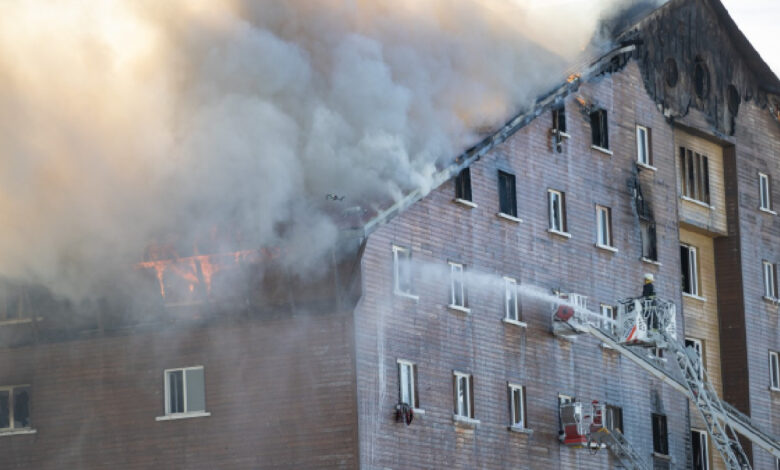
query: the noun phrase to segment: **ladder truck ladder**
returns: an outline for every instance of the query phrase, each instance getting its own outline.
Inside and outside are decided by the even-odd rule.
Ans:
[[[597,434],[603,434],[599,439],[615,457],[623,468],[627,470],[647,470],[647,466],[636,451],[622,433],[615,429],[605,430]]]

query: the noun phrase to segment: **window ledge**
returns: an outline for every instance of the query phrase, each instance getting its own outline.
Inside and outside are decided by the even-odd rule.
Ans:
[[[658,261],[643,257],[641,259],[642,262],[654,265],[660,267],[662,266],[662,263],[658,262]]]
[[[416,302],[419,301],[419,296],[401,291],[394,291],[394,295],[400,297],[412,300]]]
[[[774,388],[770,386],[769,389],[770,392],[779,393],[780,393],[780,388]]]
[[[518,224],[523,222],[523,220],[519,218],[502,212],[500,212],[496,213],[497,217],[505,219]]]
[[[711,209],[711,210],[716,208],[712,205],[702,201],[700,201],[684,195],[680,196],[683,201],[686,201],[700,206],[706,208]]]
[[[18,319],[6,320],[0,321],[0,326],[15,325],[32,323],[34,321],[33,318],[22,318]],[[43,317],[39,317],[35,318],[36,323],[43,321]]]
[[[547,231],[552,234],[569,239],[572,237],[571,233],[559,231],[554,229],[548,229]]]
[[[19,435],[28,435],[37,433],[37,429],[27,428],[23,428],[21,429],[12,429],[0,431],[0,437]]]
[[[533,434],[533,430],[531,429],[515,425],[511,425],[509,426],[508,427],[509,431],[529,435],[529,436]]]
[[[773,210],[765,208],[760,207],[759,210],[766,213],[773,215],[777,215],[777,212]]]
[[[527,328],[527,323],[522,321],[514,320],[506,318],[503,318],[502,321],[503,322],[507,324],[514,325],[521,328]]]
[[[480,424],[479,420],[459,415],[453,413],[453,420],[456,425],[461,425],[473,428],[476,428]]]
[[[425,415],[425,413],[426,413],[424,409],[416,408],[411,409],[413,410],[414,415]]]
[[[460,198],[456,198],[452,200],[454,201],[452,202],[471,208],[477,208],[478,206],[477,204],[471,201]]]
[[[652,171],[657,171],[657,168],[651,165],[647,164],[637,161],[636,163],[638,167]]]
[[[618,253],[618,249],[612,246],[604,245],[596,243],[595,245],[598,249],[614,253]]]
[[[559,132],[561,133],[557,133],[563,138],[564,138],[568,139],[571,138],[571,135],[566,132]],[[556,133],[556,129],[550,129],[550,133],[551,135],[555,135]]]
[[[601,348],[605,350],[612,351],[617,351],[613,347],[603,342],[600,345]]]
[[[698,295],[691,294],[683,292],[682,295],[684,297],[694,299],[702,302],[706,302],[707,299]]]
[[[672,461],[672,457],[670,455],[658,453],[659,452],[652,452],[652,457],[661,459],[669,461]]]
[[[212,416],[210,412],[189,412],[187,413],[179,413],[162,416],[159,416],[154,419],[157,421],[164,421],[184,419],[204,417]]]
[[[595,150],[608,155],[612,156],[613,154],[614,153],[610,150],[609,149],[594,145],[591,145],[591,149]]]
[[[780,302],[780,299],[775,298],[766,296],[762,296],[762,299],[773,304],[778,304],[776,303]]]
[[[471,309],[467,308],[467,307],[451,304],[450,303],[447,307],[448,309],[459,312],[469,314],[471,313]]]

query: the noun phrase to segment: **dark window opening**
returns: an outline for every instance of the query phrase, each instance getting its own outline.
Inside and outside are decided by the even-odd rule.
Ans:
[[[666,415],[652,414],[653,445],[653,452],[664,455],[668,455],[668,445],[667,422]]]
[[[457,176],[455,180],[455,198],[468,201],[472,201],[471,183],[470,172],[470,168],[464,168]]]
[[[664,71],[664,75],[667,85],[671,88],[675,87],[678,81],[678,71],[677,62],[672,58],[668,58],[665,62]]]
[[[653,261],[658,261],[656,241],[656,228],[655,223],[646,221],[641,221],[642,253],[642,258]]]
[[[710,202],[710,189],[708,157],[680,146],[680,164],[682,188],[682,194],[686,197],[709,204]]]
[[[694,71],[694,88],[697,96],[701,99],[707,99],[710,89],[710,78],[707,66],[701,58],[697,58],[695,62]]]
[[[169,413],[182,413],[185,411],[184,406],[184,395],[183,374],[183,370],[169,372]]]
[[[565,110],[565,107],[562,106],[552,111],[552,127],[553,131],[564,133],[568,132],[567,131]]]
[[[703,431],[691,431],[691,436],[693,460],[693,470],[708,470],[708,459],[707,438],[707,434]]]
[[[511,174],[501,171],[498,172],[499,186],[499,192],[500,212],[513,217],[517,217],[516,189],[515,182],[515,176]]]
[[[3,388],[0,392],[0,429],[18,429],[30,427],[30,414],[29,410],[30,404],[29,387],[25,386],[18,386]]]
[[[608,430],[616,430],[622,433],[623,431],[623,425],[622,408],[617,406],[607,405],[605,411],[606,414],[604,423]]]
[[[733,118],[737,116],[739,108],[741,102],[741,98],[739,93],[736,87],[731,83],[727,88],[727,104],[729,112]]]
[[[605,109],[593,111],[590,116],[592,135],[592,145],[606,149],[610,148],[609,147],[607,113]]]
[[[0,391],[0,429],[10,428],[10,391]]]

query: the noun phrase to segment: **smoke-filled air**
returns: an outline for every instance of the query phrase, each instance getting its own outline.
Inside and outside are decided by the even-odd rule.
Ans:
[[[0,21],[0,275],[43,283],[59,292],[83,296],[99,281],[142,260],[148,244],[203,236],[251,247],[280,246],[301,267],[329,249],[338,236],[339,218],[345,209],[359,206],[369,211],[416,187],[428,192],[433,171],[477,141],[479,132],[500,124],[564,78],[567,69],[601,43],[592,41],[601,13],[626,2],[501,0],[224,0],[131,0],[27,2],[5,1]],[[231,236],[213,236],[223,230]]]

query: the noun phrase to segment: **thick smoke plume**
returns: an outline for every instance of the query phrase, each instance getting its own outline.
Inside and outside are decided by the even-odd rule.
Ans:
[[[588,52],[601,14],[627,2],[499,0],[251,0],[242,1],[62,0],[49,2],[6,1],[0,20],[0,221],[0,275],[45,283],[61,292],[82,296],[101,281],[141,260],[148,243],[207,237],[253,247],[281,245],[300,268],[333,245],[343,209],[358,206],[368,209],[416,187],[428,191],[432,172],[476,140],[476,131],[499,124],[563,78],[566,68]],[[229,238],[213,236],[219,230],[231,232]],[[227,251],[235,246],[215,246],[213,251]]]

